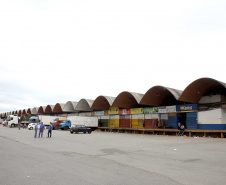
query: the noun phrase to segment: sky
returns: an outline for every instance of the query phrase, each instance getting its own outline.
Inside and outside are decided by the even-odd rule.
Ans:
[[[43,106],[52,105],[69,101],[78,101],[83,98],[95,100],[100,95],[116,97],[123,91],[135,92],[145,94],[151,87],[159,85],[176,89],[183,91],[190,83],[200,78],[206,77],[225,82],[226,66],[226,1],[222,0],[128,0],[116,0],[112,1],[104,0],[0,0],[0,113]]]

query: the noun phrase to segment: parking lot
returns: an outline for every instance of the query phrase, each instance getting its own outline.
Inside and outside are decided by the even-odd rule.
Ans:
[[[45,129],[43,138],[34,138],[34,130],[11,128],[4,127],[0,124],[0,156],[1,172],[0,174],[1,184],[7,185],[18,184],[47,184],[73,184],[86,185],[90,184],[101,185],[119,185],[148,184],[159,185],[165,184],[169,185],[182,184],[225,184],[226,180],[226,139],[213,138],[164,136],[120,133],[100,132],[96,131],[89,134],[72,134],[68,131],[53,131],[53,138],[47,138],[47,132]]]

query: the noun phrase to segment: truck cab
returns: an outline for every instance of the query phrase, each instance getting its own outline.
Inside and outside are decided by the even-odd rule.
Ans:
[[[9,115],[7,118],[7,120],[8,126],[12,127],[16,127],[18,124],[18,116],[16,115]]]
[[[53,130],[58,130],[60,125],[63,121],[66,121],[63,119],[56,118],[53,122],[52,124],[53,128]]]
[[[39,123],[39,118],[37,116],[33,116],[29,118],[29,123]]]
[[[61,124],[60,122],[59,129],[64,130],[68,130],[71,126],[71,121],[69,120],[64,120]]]

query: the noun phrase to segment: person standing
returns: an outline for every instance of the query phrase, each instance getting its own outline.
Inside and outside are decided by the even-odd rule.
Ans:
[[[39,139],[41,134],[41,138],[43,135],[44,129],[45,129],[42,121],[41,123],[39,133]]]
[[[21,127],[20,123],[21,125],[20,118],[18,116],[18,127],[20,131],[20,125]]]
[[[48,133],[48,137],[52,138],[51,137],[53,127],[51,121],[49,126]]]
[[[37,138],[37,134],[38,126],[36,122],[35,125],[35,133],[34,138]]]
[[[23,126],[23,130],[25,128],[26,130],[26,123],[24,122]]]

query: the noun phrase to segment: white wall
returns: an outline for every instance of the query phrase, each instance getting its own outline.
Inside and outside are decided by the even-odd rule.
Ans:
[[[222,124],[226,124],[226,109],[222,109]]]
[[[216,109],[215,109],[207,111],[198,112],[198,124],[221,124],[222,122],[222,109],[220,108]]]
[[[222,95],[214,95],[212,96],[204,96],[200,99],[199,103],[212,103],[221,102],[222,97],[220,96]]]

